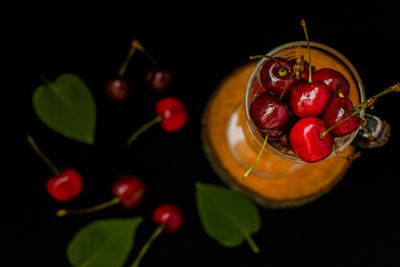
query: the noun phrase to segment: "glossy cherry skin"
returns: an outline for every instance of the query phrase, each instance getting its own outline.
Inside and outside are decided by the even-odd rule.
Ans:
[[[129,86],[127,81],[121,78],[111,78],[113,79],[109,79],[106,83],[106,94],[109,100],[113,101],[114,102],[121,102],[125,101],[129,94]]]
[[[317,116],[321,114],[325,109],[329,102],[331,96],[331,92],[328,87],[324,83],[317,81],[310,82],[301,82],[294,86],[291,91],[289,100],[292,111],[297,117],[303,118],[309,116]]]
[[[277,98],[273,96],[268,92],[262,92],[256,96],[250,106],[250,115],[254,124],[261,130],[271,130],[277,128],[283,128],[287,123],[290,116],[290,111],[287,105],[285,104]]]
[[[287,83],[289,82],[285,95],[288,95],[288,92],[290,92],[290,88],[297,82],[293,79],[289,80],[293,69],[290,63],[286,59],[279,57],[274,58],[279,61],[284,69],[286,70],[286,75],[282,76],[280,74],[280,67],[278,63],[271,59],[268,60],[262,67],[260,71],[260,76],[261,82],[265,89],[271,92],[275,95],[279,97],[284,90]]]
[[[149,88],[153,91],[158,92],[162,92],[166,90],[170,85],[171,84],[172,76],[170,72],[164,69],[152,69],[147,72],[146,77],[146,83]]]
[[[141,202],[146,192],[146,188],[144,184],[141,179],[134,175],[130,174],[126,174],[118,177],[114,182],[111,189],[113,196],[118,197],[122,206],[127,210],[132,209],[138,206]]]
[[[165,225],[164,232],[168,233],[169,234],[174,234],[179,231],[182,225],[183,221],[183,213],[180,207],[175,204],[171,203],[165,203],[160,205],[154,210],[153,215],[153,222],[158,225],[162,225],[163,224]]]
[[[64,169],[59,175],[49,178],[46,185],[47,190],[51,197],[60,202],[66,202],[72,200],[80,194],[82,190],[83,184],[81,176],[76,170],[71,168]]]
[[[294,78],[297,81],[308,81],[309,77],[309,63],[304,61],[303,65],[304,69],[303,70],[299,70],[299,75],[296,77],[295,75]],[[293,69],[296,63],[296,59],[292,59],[294,60],[290,60],[289,62]]]
[[[347,98],[336,97],[330,102],[323,115],[323,119],[325,122],[328,128],[334,125],[340,121],[344,119],[350,115],[350,111],[353,107],[351,100]],[[361,119],[357,116],[353,116],[335,127],[330,131],[331,135],[336,137],[345,136],[355,131],[359,128]]]
[[[290,143],[293,150],[300,159],[306,162],[316,162],[322,160],[327,157],[331,154],[333,144],[333,140],[332,136],[328,132],[322,139],[319,134],[323,132],[328,129],[327,128],[324,121],[316,117],[307,117],[298,121],[293,127],[290,134]]]
[[[344,76],[344,75],[337,71],[333,69],[325,68],[313,72],[312,76],[312,80],[315,81],[320,81],[326,84],[331,91],[331,93],[332,97],[333,97],[337,96],[339,91],[346,97],[348,96],[350,86],[348,81]]]
[[[156,105],[155,109],[157,114],[162,117],[161,125],[164,130],[168,132],[173,132],[178,130],[182,128],[186,122],[187,118],[187,111],[185,106],[182,101],[174,97],[167,97],[160,100]]]

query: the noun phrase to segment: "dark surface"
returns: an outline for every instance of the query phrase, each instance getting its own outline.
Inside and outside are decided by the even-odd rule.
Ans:
[[[369,151],[361,149],[362,157],[356,160],[346,176],[331,192],[314,202],[299,208],[282,210],[260,209],[262,228],[254,237],[262,252],[255,256],[246,243],[236,248],[225,248],[206,235],[200,223],[195,204],[195,181],[222,184],[212,170],[202,151],[200,139],[200,119],[208,98],[224,77],[237,67],[247,62],[249,55],[264,53],[283,43],[304,39],[299,19],[306,19],[311,40],[326,44],[343,53],[354,64],[362,78],[368,97],[399,81],[399,43],[400,29],[395,7],[375,4],[354,7],[336,4],[317,11],[300,2],[292,7],[267,4],[263,6],[242,3],[235,7],[172,5],[166,2],[161,5],[137,4],[125,1],[107,6],[92,6],[87,8],[68,2],[55,6],[15,6],[2,11],[11,18],[2,17],[3,66],[2,89],[12,97],[3,96],[4,115],[3,131],[11,136],[2,142],[13,146],[7,154],[6,168],[12,171],[3,173],[3,242],[8,247],[2,260],[5,266],[26,266],[32,264],[43,266],[69,266],[65,253],[68,242],[79,228],[96,219],[116,217],[143,216],[144,220],[138,231],[133,252],[127,266],[155,228],[151,221],[152,210],[160,203],[171,200],[182,206],[186,219],[181,232],[174,236],[162,235],[153,245],[140,266],[291,266],[296,265],[341,266],[399,266],[400,221],[396,217],[398,210],[398,152],[400,145],[399,95],[387,97],[377,103],[374,112],[392,124],[392,138],[385,147]],[[90,146],[71,141],[53,132],[38,120],[32,109],[31,95],[40,82],[38,75],[43,73],[52,80],[64,72],[76,73],[85,81],[93,93],[97,104],[98,117],[95,146]],[[105,98],[104,87],[106,79],[116,74],[134,38],[138,39],[174,76],[173,84],[166,95],[178,96],[188,105],[189,121],[181,131],[169,134],[155,126],[129,148],[122,145],[131,132],[154,116],[153,108],[160,95],[151,94],[144,85],[144,74],[151,65],[142,54],[135,55],[125,74],[134,89],[129,99],[125,104],[112,104]],[[94,214],[58,219],[54,216],[55,209],[84,207],[110,199],[110,185],[119,173],[134,172],[147,184],[148,192],[141,207],[128,213],[117,206]],[[85,187],[79,198],[67,204],[60,204],[51,199],[45,190],[45,181],[52,173],[33,152],[23,138],[29,131],[43,150],[59,168],[71,166],[81,171]]]

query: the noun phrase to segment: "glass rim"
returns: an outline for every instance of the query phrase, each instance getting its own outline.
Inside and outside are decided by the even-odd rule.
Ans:
[[[357,71],[351,62],[342,54],[336,50],[326,45],[316,42],[310,42],[310,47],[313,48],[319,49],[334,56],[342,62],[348,69],[354,78],[355,83],[359,94],[359,98],[360,102],[365,101],[365,90],[361,79]],[[259,140],[262,146],[263,140],[260,140],[260,134],[256,132],[254,124],[252,128],[252,122],[249,110],[250,99],[250,92],[253,80],[257,77],[258,71],[268,58],[262,58],[256,64],[247,82],[245,96],[245,109],[247,125],[249,128],[251,133]],[[276,47],[268,52],[266,55],[272,56],[283,50],[291,48],[307,48],[307,41],[295,41],[293,42],[289,42]],[[266,144],[266,148],[275,155],[281,158],[295,162],[302,163],[308,163],[303,161],[294,154],[292,155],[283,153],[277,150],[267,142]],[[352,143],[360,129],[359,128],[352,133],[344,144],[337,149],[341,152]],[[328,159],[336,155],[334,148],[331,154],[326,158],[322,160]],[[364,118],[365,110],[360,111],[360,118]]]

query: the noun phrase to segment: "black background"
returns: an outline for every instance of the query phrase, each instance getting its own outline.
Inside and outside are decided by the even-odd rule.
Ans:
[[[249,55],[264,53],[285,42],[305,40],[299,19],[306,19],[311,40],[326,44],[341,52],[354,64],[363,80],[368,97],[399,81],[399,46],[400,26],[395,7],[376,2],[352,7],[349,3],[327,2],[322,3],[300,2],[292,4],[280,2],[242,3],[217,6],[197,3],[157,4],[124,1],[84,6],[80,3],[60,2],[56,5],[23,4],[19,3],[4,9],[1,23],[2,35],[3,87],[3,131],[11,136],[3,139],[4,147],[11,145],[12,149],[3,152],[7,158],[3,178],[3,231],[8,249],[4,266],[21,266],[34,263],[43,266],[69,266],[65,252],[68,243],[76,231],[88,223],[100,218],[143,216],[144,220],[137,233],[134,249],[126,265],[132,262],[138,251],[155,228],[151,220],[152,209],[162,202],[171,201],[180,205],[186,214],[183,229],[175,236],[162,235],[153,245],[140,266],[280,266],[305,265],[332,266],[398,266],[400,227],[398,218],[398,158],[400,126],[398,107],[400,96],[393,95],[378,102],[373,113],[383,117],[392,124],[392,138],[385,147],[369,151],[361,149],[362,157],[356,160],[346,176],[331,192],[314,202],[295,209],[271,210],[259,208],[263,227],[254,237],[261,250],[260,255],[254,255],[246,244],[233,248],[225,248],[207,236],[202,229],[196,209],[194,183],[198,181],[224,185],[213,172],[202,151],[200,139],[200,119],[208,98],[222,79],[237,67],[247,62]],[[53,132],[38,120],[32,109],[31,98],[34,89],[41,83],[38,76],[41,72],[51,79],[65,72],[75,73],[85,81],[94,95],[97,106],[96,144],[91,146],[69,140]],[[126,103],[118,105],[109,103],[104,94],[104,82],[118,71],[133,38],[138,39],[156,59],[173,72],[174,82],[166,95],[178,96],[188,105],[189,121],[180,132],[167,134],[156,125],[127,149],[121,144],[139,126],[154,117],[153,109],[157,100],[164,96],[152,94],[144,87],[143,77],[151,65],[142,54],[136,54],[125,74],[134,90]],[[117,206],[94,214],[56,219],[53,212],[60,207],[73,208],[84,207],[110,199],[110,184],[120,173],[134,172],[146,183],[148,191],[143,203],[138,209],[128,212]],[[57,203],[49,197],[45,189],[45,181],[52,173],[34,153],[24,139],[29,131],[41,148],[59,168],[74,167],[80,171],[84,180],[84,190],[77,199],[67,204]]]

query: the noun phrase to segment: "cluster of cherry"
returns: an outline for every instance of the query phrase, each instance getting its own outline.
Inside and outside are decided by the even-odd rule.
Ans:
[[[350,86],[349,82],[344,75],[335,69],[325,68],[316,70],[314,66],[305,61],[303,57],[291,60],[280,57],[274,57],[267,55],[258,55],[250,58],[269,58],[261,67],[259,74],[261,85],[250,106],[250,115],[253,123],[264,138],[263,146],[256,161],[243,176],[242,182],[253,169],[259,159],[268,139],[277,140],[277,147],[283,148],[285,153],[294,153],[302,160],[306,162],[315,162],[320,161],[328,157],[335,147],[335,153],[339,153],[334,138],[346,136],[357,130],[361,125],[372,141],[373,137],[368,131],[365,126],[366,121],[359,117],[359,113],[368,107],[372,108],[377,98],[391,92],[398,92],[400,89],[399,82],[365,101],[354,106],[349,98]],[[309,61],[311,64],[311,50],[305,23],[302,19],[302,25],[307,41],[309,56]],[[356,153],[344,157],[351,160],[360,155]],[[289,142],[286,140],[289,135]]]

